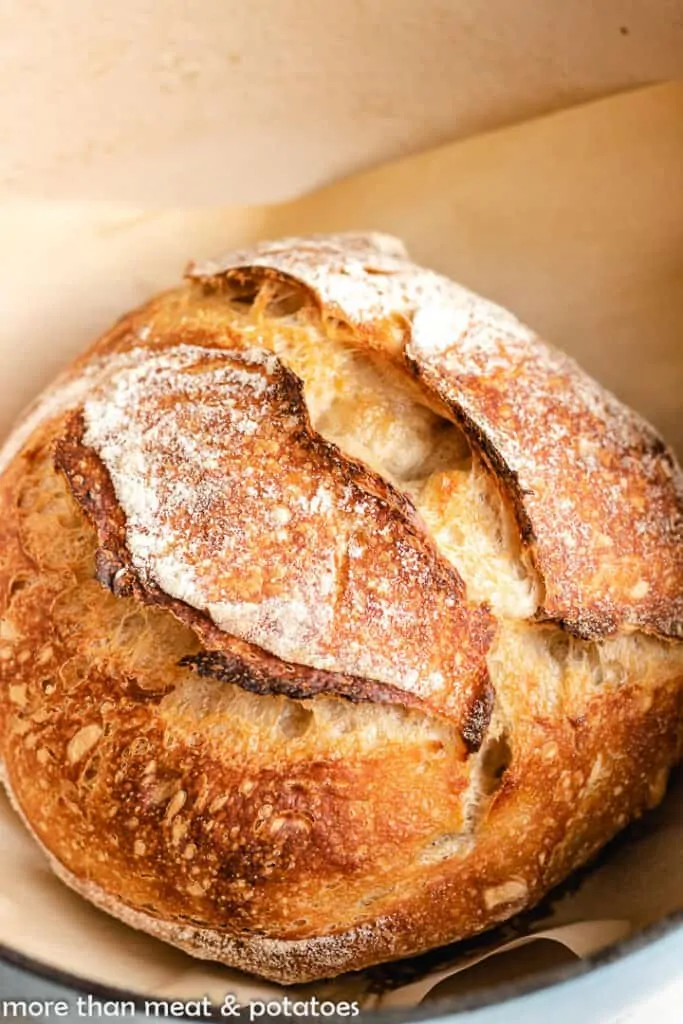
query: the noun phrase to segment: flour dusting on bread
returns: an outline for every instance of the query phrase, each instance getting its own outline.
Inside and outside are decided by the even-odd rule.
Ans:
[[[427,706],[465,719],[485,677],[485,610],[465,605],[462,580],[431,544],[407,499],[317,436],[310,428],[298,381],[273,355],[254,350],[214,352],[180,345],[113,374],[93,389],[83,408],[83,445],[94,450],[106,468],[125,518],[126,544],[139,579],[209,616],[218,628],[292,663],[388,684],[424,700]]]

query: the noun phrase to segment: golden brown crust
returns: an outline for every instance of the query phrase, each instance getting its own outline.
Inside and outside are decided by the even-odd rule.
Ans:
[[[370,344],[403,356],[427,389],[443,401],[491,465],[515,510],[521,533],[545,586],[540,616],[555,620],[577,636],[596,639],[634,628],[669,637],[683,637],[683,480],[672,453],[651,427],[589,378],[571,359],[547,345],[507,312],[409,261],[400,243],[382,236],[360,235],[268,243],[189,269],[189,276],[210,286],[232,277],[245,285],[265,274],[279,275],[311,289],[325,317],[347,322]]]
[[[659,800],[683,741],[683,645],[643,635],[647,631],[675,634],[681,589],[680,565],[670,547],[678,529],[675,476],[666,485],[667,458],[645,428],[577,381],[573,369],[501,312],[492,327],[489,306],[409,264],[395,242],[354,238],[268,246],[194,273],[193,283],[159,297],[119,322],[34,410],[0,463],[0,742],[8,792],[65,881],[111,913],[190,952],[288,983],[333,975],[472,935],[531,905],[627,823]],[[492,613],[468,599],[461,577],[415,512],[421,481],[398,473],[398,485],[339,451],[309,423],[300,385],[282,360],[263,353],[289,329],[296,344],[334,349],[333,335],[347,339],[354,358],[370,349],[417,379],[396,399],[407,419],[416,401],[462,424],[515,509],[545,584],[543,611],[565,625],[537,621],[529,604],[518,614]],[[341,573],[334,636],[319,628],[294,658],[220,627],[197,595],[204,585],[253,605],[255,569],[270,583],[294,578],[281,549],[315,581],[323,578],[319,562],[351,528],[366,532],[366,552],[353,576]],[[548,554],[549,532],[557,523],[555,442],[579,402],[576,443],[604,429],[604,461],[591,478],[595,499],[571,478],[587,503],[574,534],[586,543],[570,560],[571,544]],[[427,297],[460,301],[495,338],[483,338],[468,320],[456,366],[450,344],[427,347],[418,315]],[[429,490],[440,510],[474,470],[450,447],[445,458],[428,441]],[[627,496],[660,503],[630,514],[645,537],[629,544],[623,509],[603,523],[617,462],[625,466]],[[251,320],[235,313],[225,283],[260,302],[261,273],[295,283]],[[624,593],[629,550],[639,574],[645,552],[660,563],[669,554],[671,573],[641,598]],[[324,513],[309,504],[300,550],[293,539],[293,495],[323,483],[331,498]],[[589,572],[602,525],[616,552],[612,593]],[[360,636],[379,671],[339,671],[357,656],[345,649]],[[466,530],[490,530],[488,551],[503,545],[504,523],[490,510],[485,527],[468,518]],[[225,525],[240,518],[253,525],[241,548],[226,546]],[[245,488],[247,470],[271,489],[256,508]],[[370,593],[390,579],[383,615],[373,620]],[[532,410],[524,409],[519,380],[540,391]],[[344,390],[359,371],[353,360],[349,375],[326,385]],[[420,413],[415,431],[444,433]],[[513,425],[525,442],[521,455],[505,430]],[[597,644],[570,635],[620,633]],[[435,673],[450,667],[449,688],[435,686]],[[533,471],[540,474],[535,495],[522,493]],[[494,340],[501,359],[483,360]],[[529,459],[539,449],[552,470]],[[414,572],[403,572],[406,544]],[[320,666],[331,645],[334,666]],[[489,502],[488,488],[471,492]]]
[[[561,713],[542,713],[533,676],[515,696],[514,757],[477,826],[476,841],[449,851],[442,838],[460,829],[457,806],[468,780],[458,752],[445,761],[437,741],[402,736],[366,749],[356,743],[316,760],[315,736],[269,746],[245,755],[241,732],[248,726],[226,710],[190,712],[177,693],[193,691],[175,662],[180,647],[168,613],[156,610],[151,624],[159,648],[157,661],[142,670],[121,651],[92,658],[100,622],[116,636],[116,624],[135,612],[134,600],[115,597],[97,585],[71,604],[72,582],[53,568],[36,572],[33,530],[25,527],[23,543],[5,525],[2,540],[11,547],[14,583],[31,578],[30,588],[15,587],[11,617],[17,637],[0,645],[9,682],[0,693],[3,750],[9,791],[66,882],[111,913],[193,953],[287,983],[300,982],[410,954],[481,930],[532,904],[628,821],[661,798],[669,764],[680,754],[683,678],[653,667],[636,682],[565,696]]]
[[[640,629],[667,637],[683,636],[683,485],[673,454],[651,427],[588,379],[569,358],[534,339],[498,338],[505,355],[501,366],[477,340],[477,326],[471,325],[472,349],[456,345],[435,357],[421,355],[415,345],[410,350],[418,376],[448,403],[462,426],[476,442],[511,498],[523,537],[545,586],[539,617],[553,619],[579,638],[598,639],[626,630]]]
[[[54,865],[63,880],[103,909],[132,925],[205,959],[217,960],[285,984],[296,984],[411,955],[481,932],[536,903],[554,886],[591,857],[624,825],[658,803],[663,793],[671,760],[680,755],[683,717],[683,675],[645,696],[638,686],[626,685],[620,692],[597,695],[577,718],[533,723],[520,748],[517,769],[508,772],[482,823],[475,848],[435,864],[421,885],[396,883],[391,903],[359,918],[352,928],[323,928],[316,934],[304,935],[282,924],[244,933],[222,922],[209,927],[195,920],[181,919],[168,910],[161,918],[148,906],[133,905],[115,885],[94,882],[81,872],[71,873],[60,860]],[[329,873],[321,868],[320,894],[329,923],[335,913],[328,895]],[[396,792],[387,791],[384,807],[387,816],[399,814],[400,786]],[[345,884],[333,896],[346,905],[353,895],[353,877],[350,871]],[[176,875],[175,852],[169,843],[166,876],[171,888]],[[261,877],[265,899],[278,899],[277,887]],[[356,825],[345,841],[351,847],[359,835]],[[616,760],[609,752],[617,749],[624,753]]]

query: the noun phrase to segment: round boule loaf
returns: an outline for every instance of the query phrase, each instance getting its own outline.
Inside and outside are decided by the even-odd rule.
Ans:
[[[479,932],[532,905],[634,818],[660,800],[683,738],[683,481],[674,456],[651,427],[508,312],[412,262],[399,242],[386,236],[350,234],[267,243],[188,270],[185,282],[123,318],[34,403],[0,452],[0,751],[9,796],[62,879],[102,909],[193,954],[290,984],[410,955]]]

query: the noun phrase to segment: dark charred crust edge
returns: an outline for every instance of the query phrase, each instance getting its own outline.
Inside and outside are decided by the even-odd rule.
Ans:
[[[461,731],[462,737],[469,753],[477,753],[481,747],[492,717],[495,701],[495,691],[487,671],[484,679],[483,677],[479,693],[470,706],[467,718]]]
[[[181,667],[189,667],[200,676],[238,685],[249,692],[265,696],[280,695],[299,700],[307,700],[323,694],[339,696],[353,703],[371,702],[376,703],[401,704],[410,707],[418,707],[421,702],[396,688],[359,677],[342,675],[320,670],[283,663],[287,668],[292,670],[290,675],[275,676],[265,667],[247,664],[236,655],[219,651],[207,650],[183,657],[178,663]],[[305,672],[305,682],[301,677]]]

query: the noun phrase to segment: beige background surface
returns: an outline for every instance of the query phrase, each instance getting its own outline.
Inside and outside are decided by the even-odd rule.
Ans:
[[[283,0],[126,0],[105,4],[84,0],[0,0],[0,194],[103,199],[160,204],[259,202],[284,198],[383,160],[503,125],[626,87],[683,74],[683,6],[680,0]]]

